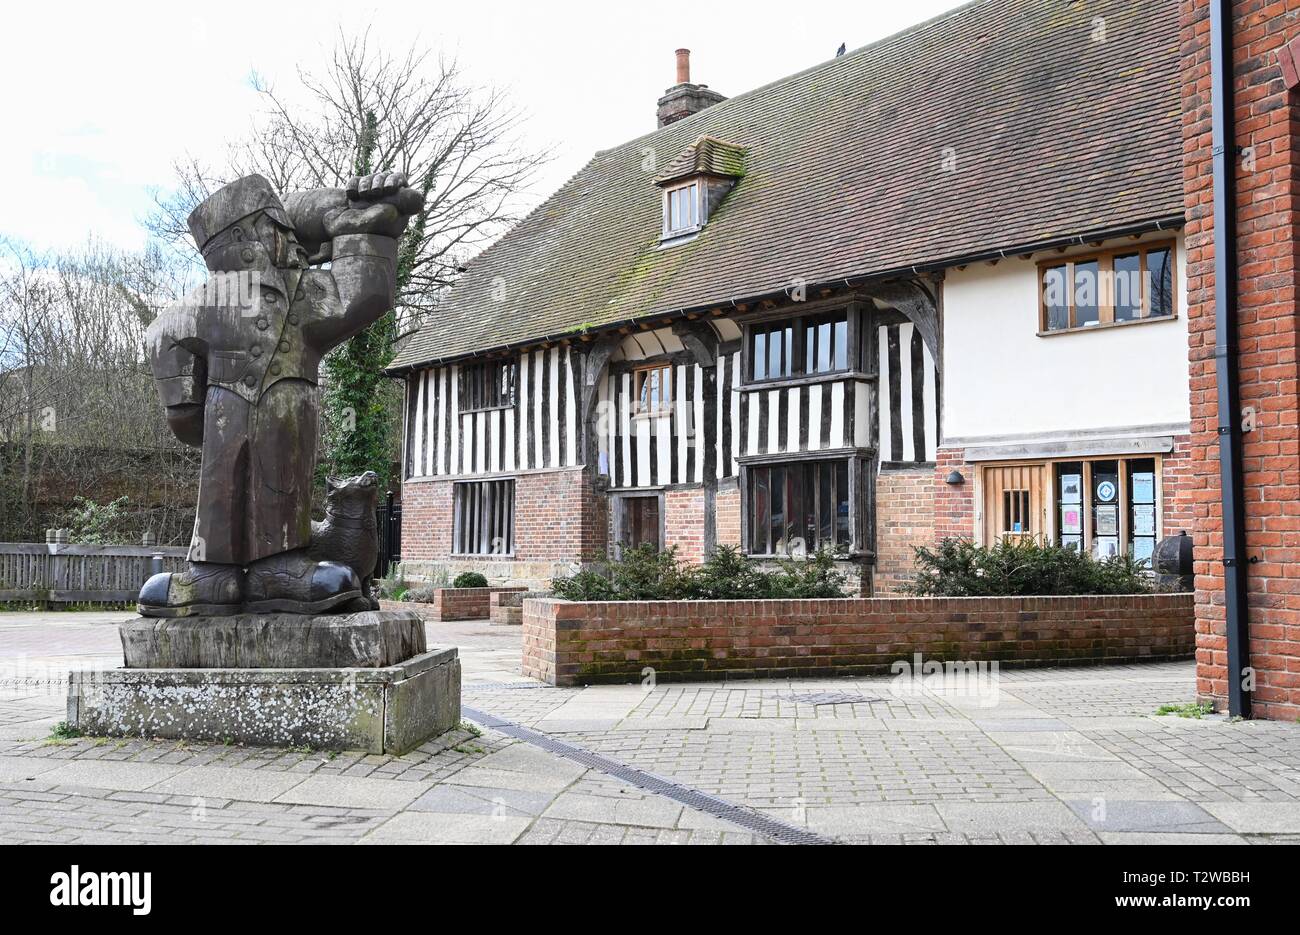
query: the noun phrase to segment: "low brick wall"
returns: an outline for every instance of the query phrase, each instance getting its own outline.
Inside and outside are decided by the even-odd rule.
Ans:
[[[446,621],[490,618],[492,596],[499,593],[528,592],[528,588],[521,586],[505,587],[465,588],[439,588],[434,591],[434,599],[430,602],[403,602],[381,601],[381,609],[413,609],[426,619],[434,621]]]
[[[616,602],[577,603],[551,599],[525,599],[523,606],[523,674],[558,685],[639,682],[643,667],[652,667],[661,681],[771,677],[888,674],[891,663],[912,659],[915,652],[938,661],[994,661],[1008,667],[1116,663],[1190,658],[1194,650],[1193,597],[1190,593],[1148,595],[1006,598],[856,598],[821,600]]]
[[[537,593],[522,590],[512,591],[499,590],[492,594],[490,600],[490,622],[499,625],[520,625],[522,621],[522,605],[526,595]]]
[[[446,621],[474,619],[484,619],[490,617],[491,597],[495,593],[519,591],[527,591],[525,587],[487,587],[485,588],[440,588],[435,590],[433,603],[434,615],[432,619]]]

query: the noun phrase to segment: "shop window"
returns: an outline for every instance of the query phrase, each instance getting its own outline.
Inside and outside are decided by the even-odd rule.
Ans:
[[[1054,465],[1054,475],[1058,542],[1063,545],[1087,550],[1099,559],[1126,553],[1140,561],[1150,560],[1159,532],[1159,501],[1157,485],[1157,462],[1152,457],[1059,462]]]

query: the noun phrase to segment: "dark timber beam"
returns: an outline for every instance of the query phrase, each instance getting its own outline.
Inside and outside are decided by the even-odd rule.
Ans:
[[[933,290],[920,280],[897,280],[889,282],[864,286],[860,291],[863,296],[878,300],[895,308],[917,327],[926,346],[930,351],[937,371],[942,371],[942,359],[940,349],[940,328],[937,293],[937,285]]]
[[[672,333],[679,338],[696,363],[704,368],[716,368],[718,352],[718,337],[716,331],[704,321],[682,320],[673,324]]]
[[[599,388],[600,379],[605,372],[610,358],[620,345],[625,335],[616,332],[603,335],[597,339],[588,347],[583,364],[579,423],[582,428],[581,440],[584,463],[595,473],[598,469],[598,440],[592,424]]]

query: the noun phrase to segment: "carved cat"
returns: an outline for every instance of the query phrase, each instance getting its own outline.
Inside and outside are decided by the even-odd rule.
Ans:
[[[348,611],[378,609],[379,604],[372,592],[373,580],[378,554],[378,540],[376,516],[378,477],[374,472],[368,471],[360,475],[341,479],[327,477],[325,520],[312,522],[312,538],[307,554],[316,561],[327,560],[345,563],[353,569],[362,583],[362,596],[344,607]]]

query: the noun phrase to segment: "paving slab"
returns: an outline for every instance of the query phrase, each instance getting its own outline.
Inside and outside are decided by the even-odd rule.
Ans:
[[[1237,835],[1206,833],[1202,834],[1192,833],[1126,832],[1108,832],[1102,831],[1098,834],[1105,844],[1114,845],[1250,845],[1247,840]]]
[[[313,774],[275,797],[274,802],[335,806],[344,808],[397,809],[407,806],[420,795],[423,789],[419,783],[366,776],[353,776]]]
[[[361,839],[362,844],[509,844],[515,841],[531,823],[531,819],[522,817],[420,812],[408,812],[397,814]]]
[[[1300,802],[1208,802],[1203,804],[1204,809],[1233,830],[1241,833],[1300,834]]]
[[[69,761],[58,767],[41,774],[40,779],[44,783],[129,791],[143,791],[156,784],[172,777],[183,770],[182,766],[151,763],[123,762],[84,759]]]
[[[545,773],[534,773],[484,767],[476,765],[467,767],[449,776],[445,782],[456,785],[509,789],[521,791],[558,793],[574,782],[566,764],[562,760],[553,771]]]
[[[1073,729],[1073,725],[1061,719],[1044,717],[990,717],[983,715],[974,721],[978,728],[990,733],[1023,732],[1037,733],[1046,731],[1055,732],[1069,731]]]
[[[684,806],[669,799],[656,796],[641,798],[588,795],[574,792],[565,792],[558,796],[544,812],[545,818],[648,827],[675,828]]]
[[[934,806],[927,804],[866,804],[849,806],[806,806],[805,824],[810,828],[824,834],[835,836],[850,834],[905,834],[923,832],[941,832],[946,830],[946,824]],[[763,809],[774,817],[790,823],[799,824],[795,819],[799,814],[794,809]]]
[[[1143,801],[1103,800],[1098,802],[1090,801],[1068,801],[1070,810],[1095,831],[1124,832],[1231,833],[1233,829],[1221,822],[1211,813],[1195,803],[1184,801]]]
[[[40,775],[58,767],[62,761],[18,756],[0,756],[0,783],[21,782]]]
[[[986,834],[1011,831],[1078,830],[1083,827],[1079,817],[1060,802],[975,803],[941,801],[934,806],[950,831],[968,834]]]
[[[304,781],[303,773],[216,766],[194,766],[174,775],[149,788],[149,792],[207,797],[216,797],[255,802],[270,802]]]
[[[408,806],[410,811],[484,815],[492,816],[503,815],[518,817],[535,817],[542,814],[555,798],[552,794],[489,787],[457,786],[443,784],[431,788]]]

